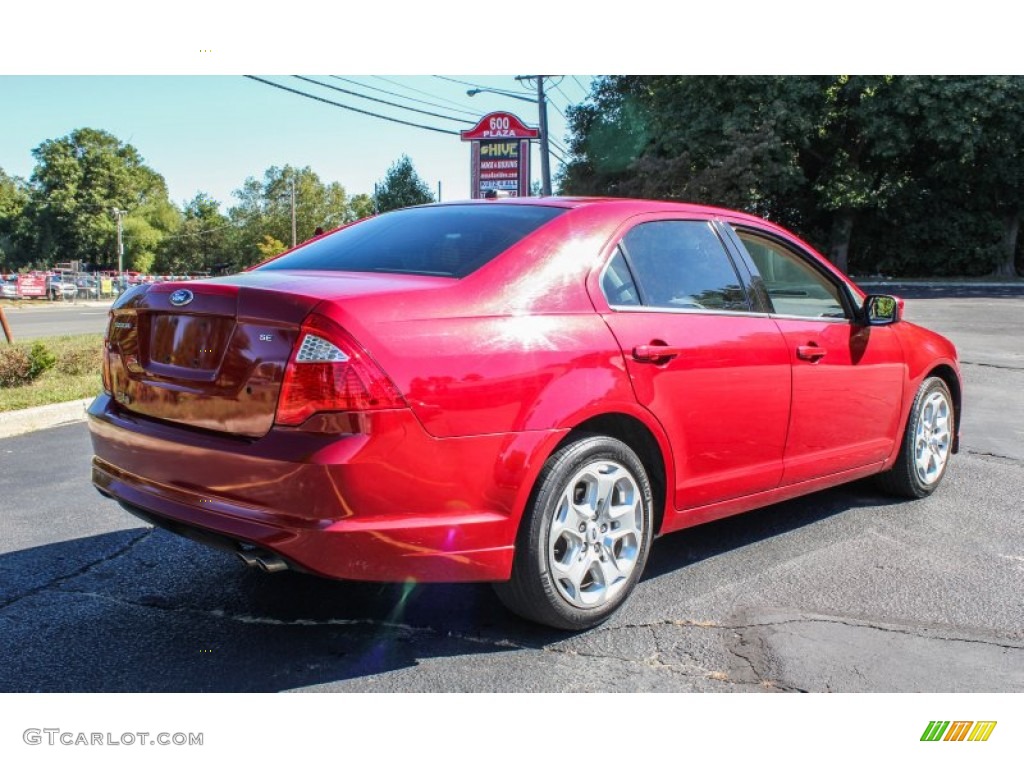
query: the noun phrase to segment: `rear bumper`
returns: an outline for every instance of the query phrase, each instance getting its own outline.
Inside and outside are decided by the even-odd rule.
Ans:
[[[103,394],[89,408],[89,423],[94,450],[92,481],[99,491],[173,530],[190,529],[242,545],[251,545],[277,554],[297,568],[331,578],[379,581],[495,581],[510,578],[522,483],[526,469],[523,453],[552,437],[545,432],[438,439],[428,436],[409,410],[379,411],[365,418],[359,434],[325,435],[276,428],[259,440],[244,440],[171,426],[122,411]]]

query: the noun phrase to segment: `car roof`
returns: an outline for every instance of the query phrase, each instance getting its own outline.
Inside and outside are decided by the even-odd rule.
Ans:
[[[677,213],[683,215],[726,219],[736,221],[747,221],[752,224],[772,224],[756,216],[742,212],[713,206],[691,203],[643,199],[588,196],[549,196],[547,197],[518,197],[452,201],[432,204],[438,206],[465,205],[526,205],[568,208],[574,209],[596,207],[614,208],[618,214],[633,215],[644,213]]]

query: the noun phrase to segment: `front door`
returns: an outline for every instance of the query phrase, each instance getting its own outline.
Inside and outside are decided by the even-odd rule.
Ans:
[[[904,376],[904,364],[901,346],[888,326],[866,326],[857,321],[849,295],[836,278],[818,269],[795,247],[755,231],[742,229],[736,232],[760,273],[775,313],[773,318],[784,337],[793,367],[792,403],[782,483],[786,485],[883,462],[895,448]]]

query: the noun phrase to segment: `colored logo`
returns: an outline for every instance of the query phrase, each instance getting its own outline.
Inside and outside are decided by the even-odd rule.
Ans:
[[[185,289],[180,289],[173,292],[170,296],[169,300],[172,305],[177,306],[182,306],[186,305],[192,301],[194,297],[192,291]]]
[[[997,721],[930,721],[920,740],[925,741],[987,741],[995,728]]]

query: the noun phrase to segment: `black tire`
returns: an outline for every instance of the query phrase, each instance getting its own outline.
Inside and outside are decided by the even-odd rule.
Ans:
[[[545,463],[524,514],[517,540],[511,580],[493,585],[497,595],[508,609],[528,620],[559,629],[582,630],[603,622],[624,603],[642,574],[653,536],[653,501],[649,479],[641,461],[625,443],[607,436],[585,435],[558,450]]]
[[[948,467],[958,418],[949,388],[940,377],[926,378],[918,391],[910,411],[896,462],[891,469],[877,476],[877,483],[882,490],[892,495],[914,499],[925,498],[937,489]]]

